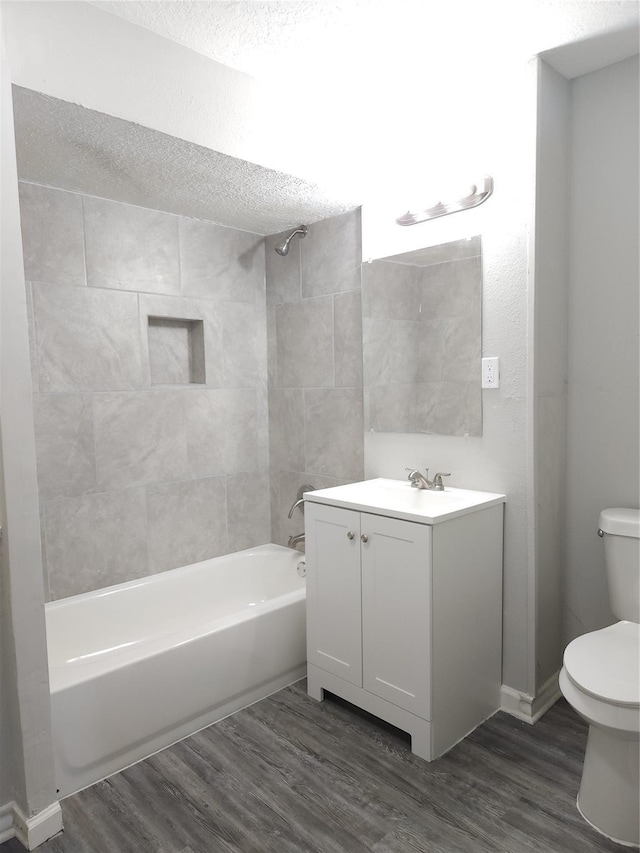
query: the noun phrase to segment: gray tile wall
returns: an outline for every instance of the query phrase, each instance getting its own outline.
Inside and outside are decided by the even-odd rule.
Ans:
[[[365,427],[381,432],[424,432],[446,435],[482,435],[481,352],[481,311],[482,293],[480,257],[473,256],[423,267],[386,261],[378,261],[363,268],[363,307]]]
[[[37,458],[45,562],[51,598],[65,597],[270,541],[269,458],[264,238],[204,222],[21,182],[20,193],[34,391]],[[181,385],[172,381],[188,375],[187,365],[178,363],[186,346],[148,346],[148,316],[201,322],[204,345],[204,383]],[[157,376],[169,377],[167,384],[157,384]],[[333,372],[323,377],[332,385]],[[323,454],[319,441],[315,456]]]
[[[303,513],[297,508],[291,521],[286,517],[299,487],[305,483],[320,488],[361,480],[364,476],[363,447],[362,346],[360,268],[360,213],[355,211],[310,225],[305,239],[293,238],[287,257],[277,255],[272,248],[286,235],[280,234],[266,238],[266,258],[269,376],[269,428],[270,442],[272,541],[285,545],[289,535],[301,532],[304,527]]]

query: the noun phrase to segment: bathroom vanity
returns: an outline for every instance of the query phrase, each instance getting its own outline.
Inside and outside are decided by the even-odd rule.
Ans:
[[[503,511],[504,495],[449,488],[439,492],[412,488],[409,482],[378,479],[306,493],[305,497],[308,693],[320,701],[326,689],[410,734],[412,752],[429,761],[441,755],[499,708],[501,676]]]

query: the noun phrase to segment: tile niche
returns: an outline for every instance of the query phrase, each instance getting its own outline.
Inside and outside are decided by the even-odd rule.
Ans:
[[[206,383],[205,364],[204,323],[200,320],[191,320],[168,317],[147,316],[147,334],[151,385],[185,385]]]

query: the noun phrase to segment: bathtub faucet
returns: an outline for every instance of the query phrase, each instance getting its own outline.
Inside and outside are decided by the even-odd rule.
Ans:
[[[301,542],[305,542],[305,533],[301,533],[299,534],[290,536],[288,540],[288,547],[294,548]]]
[[[296,499],[292,505],[288,514],[288,518],[291,519],[293,515],[294,510],[298,507],[304,507],[304,493],[310,491],[314,491],[314,486],[308,484],[300,486],[297,492]]]

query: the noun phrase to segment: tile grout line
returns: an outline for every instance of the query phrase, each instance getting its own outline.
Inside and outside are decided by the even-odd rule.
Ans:
[[[84,278],[84,286],[89,287],[88,276],[87,249],[87,244],[86,235],[87,231],[86,226],[86,214],[84,197],[81,193],[80,196],[82,225],[83,241],[83,256]]]

